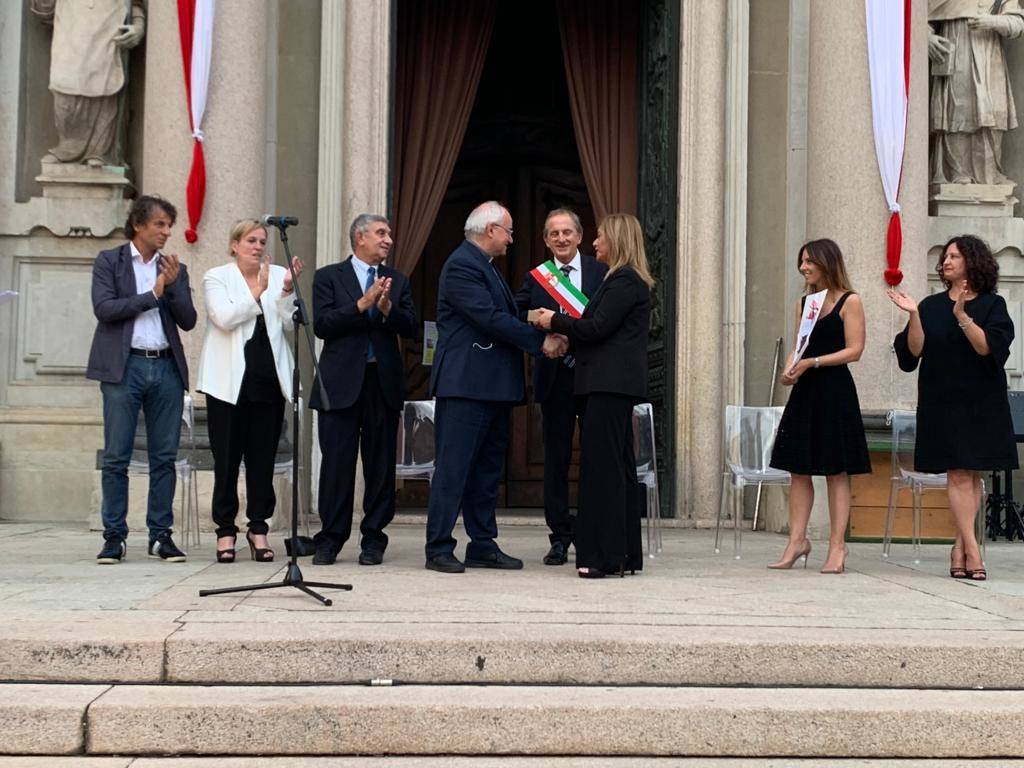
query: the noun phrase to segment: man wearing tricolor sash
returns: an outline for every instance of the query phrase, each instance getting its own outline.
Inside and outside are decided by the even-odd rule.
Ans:
[[[550,530],[550,549],[542,561],[547,565],[561,565],[567,562],[569,545],[572,541],[572,520],[569,509],[569,471],[576,423],[582,418],[582,399],[574,395],[574,360],[571,351],[561,359],[535,358],[533,400],[541,406],[544,456],[544,505],[546,522]],[[578,216],[568,208],[550,211],[545,221],[543,239],[553,258],[528,273],[516,296],[516,306],[524,320],[530,308],[545,308],[579,317],[589,298],[601,284],[608,267],[591,256],[581,254],[582,227]]]

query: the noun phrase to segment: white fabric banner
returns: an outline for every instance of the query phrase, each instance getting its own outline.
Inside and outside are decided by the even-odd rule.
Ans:
[[[190,106],[193,126],[193,135],[197,140],[203,141],[202,124],[207,100],[212,47],[212,37],[216,0],[196,0],[193,33],[193,44],[190,71],[191,75],[191,102]]]
[[[897,201],[904,151],[907,116],[907,92],[904,66],[905,12],[903,0],[866,0],[867,35],[873,126],[876,155],[884,193],[890,211],[897,213],[900,209]]]

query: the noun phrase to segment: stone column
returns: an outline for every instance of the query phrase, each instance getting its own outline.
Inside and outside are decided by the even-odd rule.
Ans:
[[[389,168],[391,4],[389,0],[351,0],[343,3],[332,0],[322,0],[322,16],[320,101],[319,162],[316,267],[325,266],[346,257],[349,252],[348,227],[353,218],[360,212],[387,213]],[[320,454],[318,443],[314,440],[312,448],[311,473],[313,506],[317,507]],[[357,467],[355,493],[357,501],[362,496],[362,471]]]
[[[806,239],[830,237],[841,246],[849,275],[864,304],[867,324],[867,343],[862,360],[851,366],[863,410],[884,410],[915,400],[915,378],[899,371],[890,348],[893,336],[906,323],[906,316],[892,305],[884,293],[885,239],[889,213],[882,190],[873,138],[864,3],[811,3],[809,45],[807,217]],[[912,11],[913,28],[909,116],[900,202],[902,207],[904,288],[915,297],[924,296],[928,271],[926,230],[927,222],[928,89],[927,74],[927,2],[914,0]]]
[[[721,430],[723,407],[723,353],[721,336],[723,313],[723,254],[725,243],[725,180],[726,4],[684,0],[681,10],[679,149],[679,204],[677,294],[678,309],[677,366],[677,443],[674,468],[677,475],[678,516],[713,522],[718,508],[721,472]]]
[[[240,217],[259,216],[268,210],[267,159],[268,31],[272,6],[243,0],[222,0],[216,5],[209,91],[203,126],[207,178],[205,204],[197,243],[189,245],[183,236],[188,224],[185,190],[192,156],[192,140],[188,125],[176,6],[172,3],[150,3],[146,59],[146,113],[141,191],[165,196],[178,208],[178,220],[166,250],[177,253],[188,267],[199,317],[195,332],[182,335],[193,381],[203,338],[205,319],[200,280],[205,271],[228,260],[228,234],[231,224]]]

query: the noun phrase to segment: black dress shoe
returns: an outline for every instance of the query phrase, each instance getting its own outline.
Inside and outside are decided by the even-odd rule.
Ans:
[[[465,563],[465,567],[487,568],[513,570],[518,570],[523,568],[523,561],[517,558],[512,557],[497,549],[496,551],[480,557],[466,557]]]
[[[465,565],[453,555],[449,554],[442,554],[426,558],[425,569],[433,570],[444,573],[461,573],[465,571]]]
[[[362,550],[358,558],[358,564],[370,566],[382,564],[383,559],[383,553],[369,550]]]
[[[551,546],[548,552],[543,559],[543,564],[553,566],[562,565],[566,563],[568,559],[567,546],[560,542],[554,542]]]
[[[337,552],[328,547],[319,546],[316,550],[312,560],[312,565],[332,565],[336,562]]]
[[[578,570],[578,577],[586,579],[599,579],[604,578],[606,574],[601,570],[594,568],[587,568]]]

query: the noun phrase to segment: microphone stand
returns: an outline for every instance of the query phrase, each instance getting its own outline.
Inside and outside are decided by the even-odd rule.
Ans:
[[[299,491],[298,473],[299,459],[299,390],[300,386],[299,347],[300,325],[306,340],[311,356],[324,408],[330,410],[329,398],[321,376],[314,345],[309,329],[309,318],[292,261],[286,229],[288,223],[283,222],[270,225],[277,227],[284,249],[287,266],[291,274],[295,309],[292,316],[294,328],[293,349],[292,403],[292,479],[291,548],[290,557],[284,577],[281,582],[212,589],[199,590],[200,597],[233,593],[292,587],[299,590],[328,606],[332,605],[332,600],[315,591],[310,587],[351,591],[353,585],[306,581],[298,565],[298,525]]]

